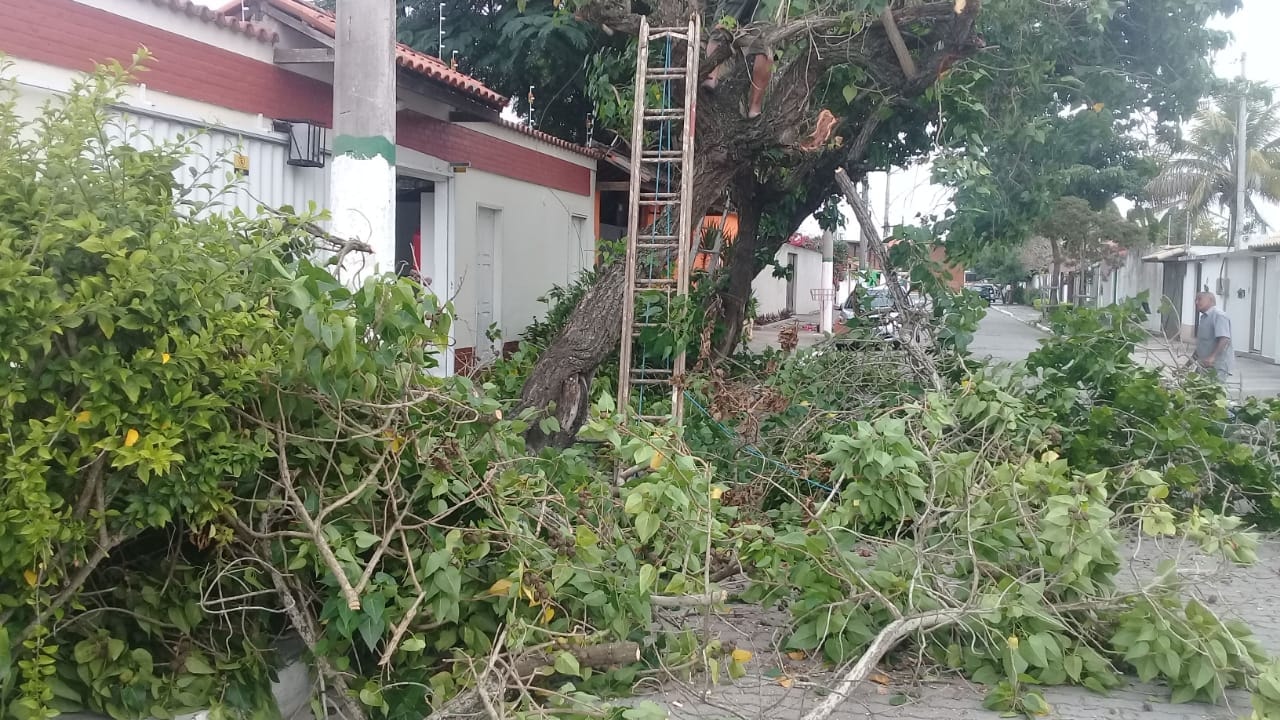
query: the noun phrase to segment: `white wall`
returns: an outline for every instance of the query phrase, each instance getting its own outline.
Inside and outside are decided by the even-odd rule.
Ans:
[[[456,284],[456,348],[474,347],[484,340],[486,328],[476,327],[476,224],[480,207],[500,210],[495,267],[496,309],[495,318],[506,341],[514,340],[535,318],[544,315],[546,306],[536,301],[555,285],[566,285],[583,269],[591,267],[595,251],[593,198],[557,190],[470,169],[453,180],[456,193],[456,257],[453,276]],[[575,215],[581,219],[582,236],[573,232]]]
[[[1147,293],[1150,311],[1144,326],[1152,332],[1158,332],[1160,328],[1160,317],[1159,312],[1163,295],[1163,264],[1142,261],[1143,252],[1131,251],[1127,254],[1125,263],[1112,273],[1101,274],[1098,284],[1097,302],[1100,308]]]
[[[780,266],[786,267],[789,254],[796,254],[795,285],[795,314],[813,313],[820,311],[820,303],[812,298],[810,290],[821,287],[822,260],[820,252],[784,244],[775,255],[775,262]],[[760,272],[753,281],[752,290],[757,302],[757,313],[761,315],[780,313],[787,308],[787,280],[773,276],[773,265]]]

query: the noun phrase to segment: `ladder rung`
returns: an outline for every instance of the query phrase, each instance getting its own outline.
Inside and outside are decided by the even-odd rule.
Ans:
[[[650,385],[648,386],[665,385],[670,386],[671,382],[670,379],[636,379],[634,378],[630,381],[632,385]]]
[[[631,373],[631,379],[637,379],[642,378],[647,375],[661,375],[670,376],[673,374],[673,370],[666,368],[637,368],[633,367]]]
[[[671,422],[671,417],[667,415],[645,415],[641,414],[636,416],[640,420],[657,424],[665,424]]]
[[[675,108],[668,108],[664,109],[645,109],[642,116],[645,121],[658,121],[679,120],[684,118],[685,114],[683,109]]]
[[[644,234],[639,237],[637,241],[663,241],[674,242],[680,239],[680,235],[670,234]]]
[[[647,287],[663,287],[676,284],[676,279],[672,278],[637,278],[636,281],[637,285],[643,285]]]
[[[678,248],[678,245],[674,243],[637,243],[636,248],[644,250],[669,250]]]
[[[678,200],[681,194],[677,192],[671,192],[649,193],[642,192],[639,197],[641,202],[667,200]]]
[[[660,162],[679,163],[683,161],[683,151],[670,150],[668,151],[646,151],[641,154],[641,158],[642,162]]]
[[[663,80],[684,80],[686,76],[686,71],[682,69],[651,68],[646,70],[646,81]]]
[[[677,40],[687,40],[688,34],[687,28],[680,28],[678,29],[658,29],[652,30],[648,39],[650,42],[667,37],[670,37]]]

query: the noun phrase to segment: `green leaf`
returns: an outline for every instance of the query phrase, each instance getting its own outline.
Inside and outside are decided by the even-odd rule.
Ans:
[[[425,641],[418,637],[410,637],[400,644],[400,648],[402,651],[409,652],[418,652],[425,649],[426,645]]]
[[[647,542],[656,533],[660,526],[660,520],[657,515],[651,512],[644,512],[637,515],[635,523],[638,535],[641,542]]]
[[[851,84],[852,85],[847,85],[843,88],[842,93],[847,104],[852,104],[858,93],[857,87]]]
[[[364,550],[380,542],[382,538],[365,531],[357,531],[354,536],[355,544],[359,549]]]
[[[1174,704],[1184,704],[1193,700],[1196,694],[1196,689],[1188,685],[1182,685],[1174,687],[1171,696],[1170,702]]]
[[[1064,657],[1064,669],[1073,682],[1079,682],[1083,669],[1083,661],[1077,654],[1072,654]]]
[[[667,711],[652,701],[645,700],[633,707],[624,711],[621,716],[627,720],[666,720],[667,716]]]
[[[1197,657],[1190,660],[1191,666],[1188,678],[1192,688],[1195,690],[1199,690],[1208,686],[1212,681],[1216,674],[1213,663],[1207,657]]]
[[[628,494],[624,504],[624,510],[627,514],[634,515],[640,512],[644,506],[645,502],[645,497],[643,493],[633,490]]]
[[[557,672],[564,675],[581,676],[581,670],[577,658],[567,651],[562,651],[555,656],[554,667]]]
[[[193,653],[187,657],[185,665],[187,671],[196,675],[211,675],[215,673],[215,669],[198,653]]]
[[[657,577],[657,570],[652,564],[645,564],[640,568],[639,575],[639,589],[641,593],[648,593],[656,581]]]
[[[1036,716],[1045,715],[1049,713],[1051,709],[1049,704],[1042,695],[1037,692],[1027,692],[1022,698],[1023,705],[1027,712]]]

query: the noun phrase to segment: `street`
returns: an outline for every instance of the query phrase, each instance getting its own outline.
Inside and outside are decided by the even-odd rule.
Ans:
[[[1035,324],[1040,313],[1031,307],[1015,305],[992,305],[982,320],[969,350],[976,357],[998,362],[1014,362],[1022,360],[1039,347],[1047,332]],[[1264,398],[1280,396],[1280,365],[1245,355],[1237,355],[1236,372],[1227,383],[1228,394],[1234,401],[1249,396]],[[798,335],[800,349],[811,347],[822,341],[823,336],[816,331],[819,316],[815,313],[801,315],[763,327],[754,328],[749,348],[757,352],[769,346],[776,347],[779,331],[793,323],[798,323],[801,329]],[[1189,356],[1189,348],[1179,343],[1152,338],[1137,350],[1139,358],[1148,365],[1172,367],[1185,363]]]

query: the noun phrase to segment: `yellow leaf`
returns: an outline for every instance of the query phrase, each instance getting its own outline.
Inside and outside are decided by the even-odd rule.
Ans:
[[[78,423],[85,423],[89,422],[91,418],[91,414],[89,410],[84,410],[76,415],[75,420]]]
[[[795,661],[801,661],[807,658],[807,652],[800,650],[795,650],[787,653],[788,658]]]
[[[38,579],[37,573],[29,569],[23,572],[24,578],[29,586],[34,587],[36,586]]]
[[[551,606],[547,606],[544,610],[542,614],[542,620],[543,624],[549,623],[554,617],[554,610]]]
[[[1050,464],[1058,460],[1059,456],[1056,452],[1052,451],[1046,451],[1041,457],[1041,462],[1046,464]]]
[[[1092,109],[1095,112],[1101,112],[1106,106],[1101,102],[1093,104]]]
[[[161,364],[166,364],[170,361],[171,357],[169,353],[165,352],[161,354]]]
[[[390,443],[393,452],[399,452],[403,446],[404,442],[404,437],[396,435],[391,438]]]
[[[731,654],[731,658],[735,661],[742,663],[749,661],[753,655],[750,651],[736,647]]]
[[[665,461],[665,456],[660,452],[656,452],[649,462],[649,469],[655,471],[661,468]]]
[[[1011,649],[1016,651],[1019,647],[1019,638],[1015,635],[1011,635],[1007,640],[1007,646]]]
[[[532,588],[527,585],[522,584],[520,588],[520,594],[525,596],[528,600],[530,608],[536,605],[535,595]]]
[[[510,580],[503,578],[494,582],[485,593],[491,596],[502,596],[507,594],[512,584]]]
[[[783,676],[778,679],[778,684],[784,688],[790,688],[794,685],[794,681],[791,677]]]
[[[137,430],[130,428],[125,435],[124,444],[125,447],[133,447],[138,441],[140,436]]]
[[[711,487],[710,497],[714,500],[719,499],[723,496],[724,490],[719,487]]]

